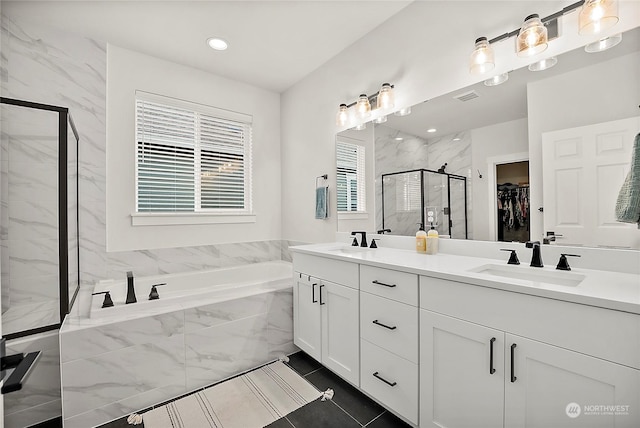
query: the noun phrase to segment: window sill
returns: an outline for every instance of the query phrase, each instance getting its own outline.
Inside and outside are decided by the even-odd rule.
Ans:
[[[229,224],[252,223],[256,222],[256,214],[222,214],[200,213],[131,213],[131,222],[132,226],[146,226],[169,225],[187,225],[210,224]]]
[[[337,216],[338,220],[359,220],[368,219],[369,217],[368,213],[364,212],[338,212]]]

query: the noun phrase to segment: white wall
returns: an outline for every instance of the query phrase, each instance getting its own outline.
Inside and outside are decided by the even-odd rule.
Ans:
[[[494,167],[489,162],[498,157],[506,158],[515,154],[528,152],[528,134],[527,119],[524,118],[471,130],[472,151],[472,210],[473,214],[472,219],[474,235],[472,239],[481,240],[496,240],[493,223],[494,225],[495,221],[493,214],[495,211],[489,206],[495,201],[495,189],[490,189],[490,169]],[[483,178],[479,178],[478,171],[482,172]]]
[[[582,126],[637,116],[640,90],[640,53],[634,53],[547,79],[528,84],[527,91],[529,126],[530,181],[531,189],[530,193],[531,207],[531,239],[540,239],[544,236],[543,223],[543,214],[536,209],[544,205],[543,193],[542,158],[542,133],[557,130]],[[594,81],[593,76],[601,76],[600,80]]]
[[[282,97],[283,238],[312,242],[326,242],[334,239],[336,221],[332,220],[318,224],[313,218],[314,195],[308,188],[314,177],[334,168],[335,163],[333,143],[335,133],[342,130],[335,127],[335,114],[340,103],[354,101],[360,93],[372,93],[378,90],[382,82],[390,82],[396,86],[396,108],[412,105],[478,82],[486,77],[472,77],[468,72],[468,59],[475,39],[481,35],[493,37],[516,28],[527,14],[536,12],[545,17],[572,3],[567,1],[453,2],[417,1],[408,6],[285,92]],[[561,19],[563,36],[551,43],[547,51],[548,56],[562,53],[595,40],[595,37],[580,37],[577,32],[577,13],[571,13]],[[519,68],[533,62],[539,58],[521,59],[513,53],[513,39],[494,45],[497,60],[495,74]],[[640,25],[640,2],[620,2],[621,20],[615,28],[616,33]],[[335,189],[335,180],[329,184]]]
[[[279,94],[234,81],[191,68],[114,46],[109,44],[107,53],[107,251],[116,251],[176,247],[280,239],[281,234],[280,179],[280,98]],[[256,223],[159,226],[131,226],[131,214],[135,212],[135,161],[134,98],[136,89],[247,114],[253,115],[253,205],[256,216]]]

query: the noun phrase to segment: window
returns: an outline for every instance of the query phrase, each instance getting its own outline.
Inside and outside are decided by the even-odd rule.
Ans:
[[[397,197],[396,202],[396,207],[397,211],[402,211],[406,212],[413,211],[420,211],[421,203],[421,193],[420,172],[412,173],[399,175],[396,181],[396,193]]]
[[[136,138],[137,144],[136,167],[136,213],[198,213],[221,214],[251,214],[251,117],[245,115],[169,98],[136,91]]]
[[[337,141],[336,146],[337,176],[337,208],[338,212],[366,212],[365,185],[365,149],[363,146]]]

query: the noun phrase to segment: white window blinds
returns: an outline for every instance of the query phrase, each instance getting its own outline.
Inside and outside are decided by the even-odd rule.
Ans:
[[[140,92],[136,92],[136,130],[137,152],[136,164],[137,212],[154,212],[163,213],[180,212],[239,213],[251,213],[251,117],[223,110]]]
[[[337,210],[340,212],[366,212],[365,167],[365,149],[363,146],[337,141],[336,146],[337,176],[336,190],[337,196]]]

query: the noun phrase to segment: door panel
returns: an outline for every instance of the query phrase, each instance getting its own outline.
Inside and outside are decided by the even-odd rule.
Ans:
[[[294,343],[308,354],[320,362],[321,356],[321,314],[318,296],[320,280],[302,275],[302,279],[297,273],[294,277],[295,282],[294,289]]]
[[[359,386],[359,307],[358,303],[359,291],[355,289],[324,281],[321,288],[319,297],[322,313],[322,363],[327,367],[354,385]]]
[[[421,347],[420,381],[421,400],[420,427],[459,428],[494,428],[503,426],[504,386],[503,382],[504,372],[503,350],[504,346],[504,333],[478,325],[420,309]],[[491,338],[496,338],[493,342],[493,364],[494,372],[490,373]]]
[[[543,163],[543,176],[552,179],[545,179],[543,185],[544,209],[544,229],[564,236],[558,238],[558,244],[565,245],[608,246],[640,248],[640,234],[633,224],[617,222],[615,218],[615,205],[618,193],[629,170],[634,137],[640,128],[640,117],[544,133],[542,137]]]
[[[640,371],[589,356],[513,335],[508,334],[505,351],[506,369],[510,372],[505,375],[505,427],[512,428],[569,428],[640,427],[640,396],[638,391],[640,384]],[[514,351],[514,371],[515,379],[512,383],[510,370],[511,364],[511,344],[517,345]],[[615,406],[620,406],[617,412],[601,411],[599,406]]]

